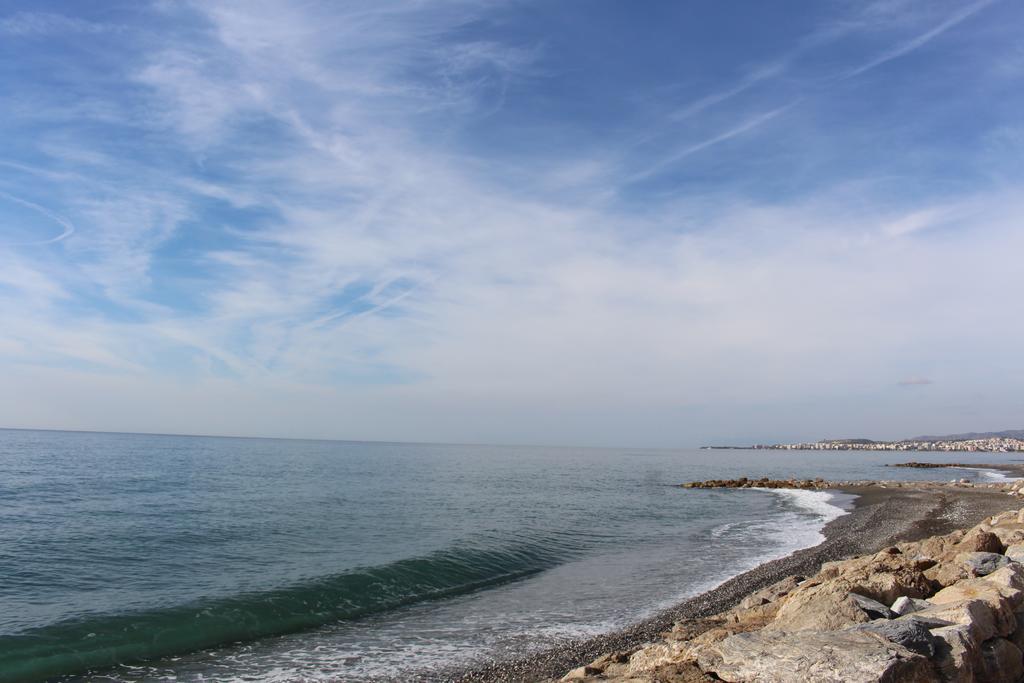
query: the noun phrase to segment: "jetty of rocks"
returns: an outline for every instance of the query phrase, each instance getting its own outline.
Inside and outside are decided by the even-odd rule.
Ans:
[[[1024,479],[993,482],[972,481],[966,478],[954,479],[947,482],[891,480],[865,480],[835,481],[820,479],[799,479],[795,478],[775,479],[765,477],[756,479],[743,477],[732,479],[716,479],[691,482],[680,484],[680,488],[695,489],[740,488],[825,490],[855,490],[861,488],[907,488],[927,490],[938,490],[952,488],[974,488],[1001,491],[1012,496],[1024,497]]]

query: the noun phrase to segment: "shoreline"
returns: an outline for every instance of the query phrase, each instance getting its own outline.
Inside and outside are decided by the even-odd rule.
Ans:
[[[632,650],[655,641],[678,623],[702,619],[731,609],[752,593],[792,575],[810,576],[816,573],[823,563],[875,552],[898,542],[918,540],[972,526],[985,518],[1020,504],[999,484],[980,483],[976,485],[904,481],[900,482],[823,482],[814,489],[857,496],[849,513],[827,523],[821,530],[825,540],[817,545],[799,550],[731,577],[712,589],[692,597],[628,627],[607,634],[570,641],[537,653],[434,675],[425,680],[442,680],[454,683],[503,683],[557,680],[570,671],[611,653]],[[978,469],[997,470],[1015,477],[1024,474],[1024,464],[974,465]]]

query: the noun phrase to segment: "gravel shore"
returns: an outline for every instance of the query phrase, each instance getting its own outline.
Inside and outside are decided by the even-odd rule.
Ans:
[[[883,488],[870,486],[843,487],[842,492],[858,495],[851,513],[830,522],[823,531],[826,540],[818,545],[764,564],[731,579],[712,590],[687,600],[653,617],[622,630],[597,637],[564,643],[555,648],[521,658],[494,662],[478,668],[451,672],[439,679],[454,682],[531,682],[559,678],[570,670],[589,662],[606,653],[629,649],[651,641],[678,621],[709,616],[731,608],[750,593],[791,575],[812,575],[825,562],[873,552],[899,541],[917,540],[976,524],[986,517],[1013,507],[1017,503],[1003,492],[989,489],[970,489],[922,487]]]

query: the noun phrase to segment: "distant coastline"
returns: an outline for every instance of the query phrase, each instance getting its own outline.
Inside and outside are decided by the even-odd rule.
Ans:
[[[878,451],[923,451],[946,452],[1024,452],[1024,430],[1010,430],[1001,432],[976,433],[931,437],[916,437],[909,439],[894,441],[881,441],[863,438],[822,440],[813,442],[767,444],[757,444],[749,446],[702,446],[702,449],[711,450],[751,449],[758,450],[851,450]]]

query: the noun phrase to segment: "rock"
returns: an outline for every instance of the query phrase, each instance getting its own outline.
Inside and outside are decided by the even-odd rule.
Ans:
[[[1019,609],[1024,601],[1024,566],[1012,563],[999,569],[985,577],[985,581],[998,587],[1003,595],[1008,599],[1015,610]]]
[[[997,619],[997,613],[982,599],[971,599],[937,605],[899,619],[933,620],[937,624],[962,625],[969,627],[972,638],[979,643],[989,638],[999,635],[1006,630],[1008,623],[1007,615],[1000,615]],[[1009,618],[1013,619],[1013,614],[1009,612]]]
[[[905,615],[925,609],[932,606],[932,603],[926,600],[906,597],[899,597],[892,605],[890,609],[897,615]]]
[[[959,582],[936,593],[930,600],[936,606],[922,611],[919,614],[946,619],[951,622],[971,625],[979,643],[994,636],[1008,636],[1016,630],[1015,604],[1020,605],[1021,593],[1018,589],[998,585],[985,579],[971,579]]]
[[[765,588],[755,592],[745,598],[738,606],[742,609],[747,609],[775,602],[780,598],[786,596],[791,592],[798,587],[799,583],[803,581],[803,577],[795,576],[791,576]]]
[[[986,576],[1009,563],[1010,561],[1007,557],[1001,554],[986,552],[973,552],[971,553],[962,553],[957,556],[957,561],[965,565],[968,571],[977,577]]]
[[[1010,560],[1014,562],[1024,562],[1024,543],[1015,543],[1007,547],[1004,554]]]
[[[979,527],[974,527],[956,545],[957,552],[986,552],[1001,553],[1004,549],[1002,542],[998,536],[991,531],[986,530]]]
[[[855,624],[869,622],[871,618],[850,595],[848,582],[813,583],[809,582],[792,593],[781,606],[774,620],[764,627],[770,630],[787,631],[818,630],[831,631]]]
[[[1024,663],[1021,650],[1007,639],[997,638],[984,642],[981,647],[981,674],[978,679],[998,683],[1017,683],[1024,674]]]
[[[832,580],[846,581],[849,591],[863,595],[887,604],[902,596],[922,598],[934,591],[934,585],[925,575],[925,571],[935,564],[934,560],[916,553],[905,553],[896,548],[889,548],[871,556],[865,556],[843,561],[825,563],[813,580],[820,582]]]
[[[760,683],[789,683],[794,680],[824,683],[888,682],[917,683],[931,683],[938,680],[931,664],[926,658],[869,632],[853,630],[791,633],[763,630],[732,636],[720,642],[703,647],[696,654],[701,669],[714,674],[724,681],[756,681]]]
[[[1009,639],[1020,649],[1024,652],[1024,611],[1020,611],[1014,614],[1018,625],[1013,634],[1010,635]]]
[[[934,636],[930,633],[928,624],[921,620],[908,619],[892,620],[879,619],[866,624],[855,626],[850,630],[864,631],[878,634],[887,640],[902,646],[913,652],[929,657],[935,654]]]
[[[1024,542],[1024,524],[1017,523],[1015,519],[1011,522],[1005,522],[995,525],[983,526],[983,528],[999,538],[1003,546],[1007,546],[1018,543]]]
[[[613,652],[602,656],[592,662],[589,666],[603,671],[611,666],[624,664],[628,662],[630,658],[639,648],[635,648],[631,650]]]
[[[981,671],[981,653],[979,644],[972,636],[970,627],[966,625],[952,625],[930,631],[936,638],[936,655],[934,659],[935,667],[943,681],[975,681],[975,673]]]
[[[922,611],[899,617],[895,621],[912,621],[923,625],[929,630],[954,625],[951,621],[933,615],[929,615],[926,611]]]
[[[816,630],[834,630],[858,623],[864,623],[875,617],[896,617],[886,606],[900,597],[923,598],[935,591],[935,583],[925,574],[935,561],[917,552],[921,547],[910,544],[884,550],[872,556],[865,556],[843,561],[825,563],[819,573],[792,590],[782,603],[774,620],[767,628],[781,631]],[[962,539],[958,535],[946,541],[942,549],[946,551]],[[885,604],[879,605],[855,600],[850,593]],[[864,613],[863,605],[867,607],[871,614]],[[903,547],[912,552],[904,552]]]
[[[602,673],[603,669],[594,666],[586,665],[572,670],[561,679],[561,681],[580,681],[592,676],[596,676]]]
[[[653,670],[648,675],[623,679],[623,683],[660,683],[664,682],[679,683],[716,683],[717,679],[701,670],[695,663],[689,662],[674,664],[668,664]]]
[[[684,659],[683,653],[691,649],[685,642],[659,642],[644,647],[633,653],[621,671],[622,676],[627,677],[649,672],[661,667],[675,663]]]
[[[959,552],[950,560],[945,561],[925,572],[928,578],[943,586],[949,586],[961,580],[990,574],[1001,567],[1009,564],[1010,560],[1002,554],[989,552],[975,551],[975,552]]]
[[[868,597],[854,593],[850,593],[849,596],[859,608],[863,610],[870,618],[877,619],[894,619],[897,615],[885,605]]]
[[[916,553],[926,557],[937,558],[944,556],[948,552],[965,537],[966,532],[958,530],[945,535],[930,537],[919,542],[901,544],[905,549],[905,553],[912,554]]]

